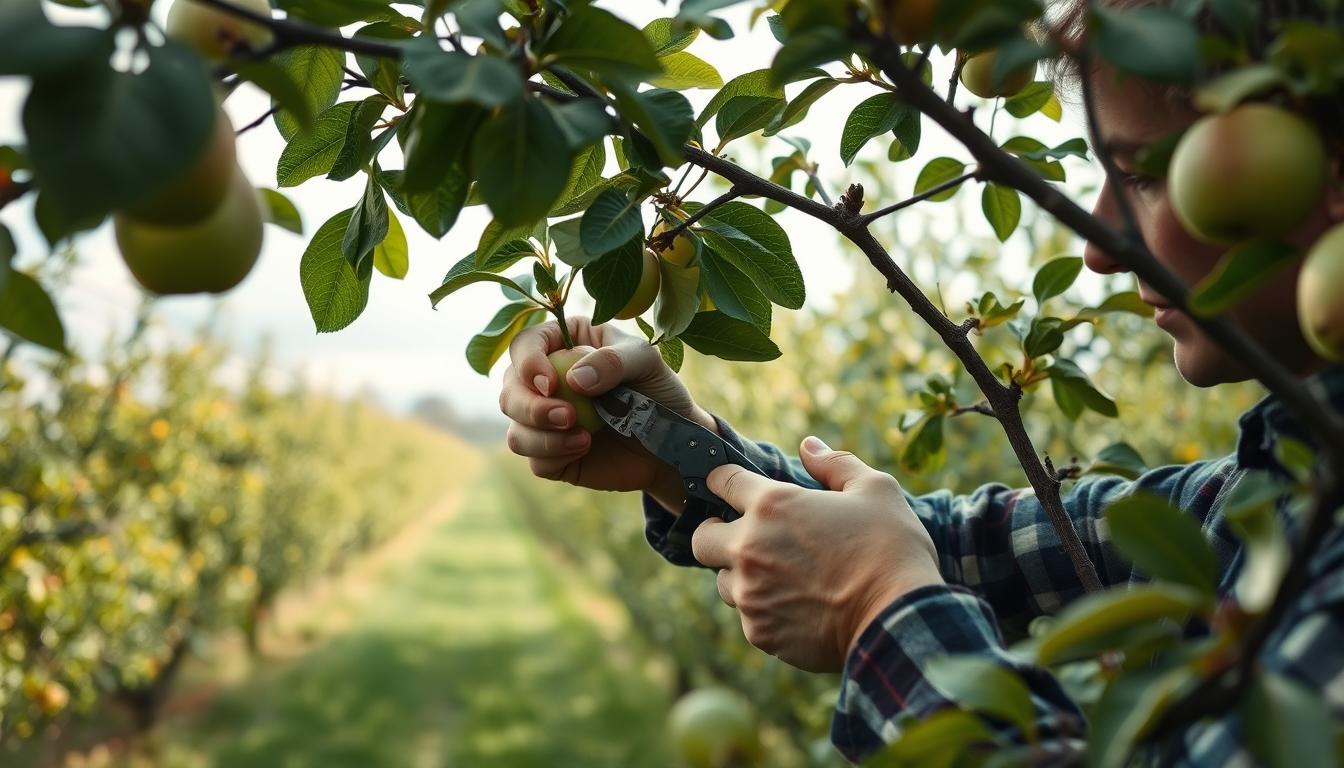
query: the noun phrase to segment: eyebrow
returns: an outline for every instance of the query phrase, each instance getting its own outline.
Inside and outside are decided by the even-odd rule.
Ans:
[[[1152,143],[1150,142],[1142,142],[1129,140],[1115,139],[1104,141],[1105,151],[1113,157],[1120,157],[1132,159],[1141,151]]]

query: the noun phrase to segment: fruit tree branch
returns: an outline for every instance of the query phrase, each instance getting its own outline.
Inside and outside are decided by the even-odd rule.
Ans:
[[[978,177],[980,170],[976,169],[944,182],[908,199],[865,215],[861,217],[862,223],[866,226],[879,219],[929,199],[948,190],[956,188],[967,181]]]
[[[229,0],[195,0],[193,1],[269,28],[276,40],[265,49],[271,54],[287,49],[303,45],[314,45],[339,49],[356,54],[385,58],[400,59],[403,53],[399,46],[370,39],[350,38],[319,26],[287,19],[274,18],[267,14],[259,13],[240,7]]]
[[[727,203],[740,197],[742,193],[735,186],[727,192],[703,206],[685,220],[674,226],[654,239],[657,246],[654,250],[663,250],[670,246],[673,240],[691,226],[716,209]]]
[[[1081,584],[1088,591],[1101,590],[1100,580],[1062,503],[1059,492],[1060,483],[1047,472],[1034,448],[1019,412],[1020,388],[1001,383],[969,340],[968,327],[951,322],[895,263],[869,230],[863,218],[842,205],[828,207],[749,172],[731,162],[689,144],[684,150],[685,159],[730,181],[739,192],[769,198],[818,219],[831,226],[860,248],[870,262],[887,280],[888,290],[901,296],[921,319],[938,333],[944,343],[960,360],[980,388],[1003,429],[1032,487],[1051,520]]]

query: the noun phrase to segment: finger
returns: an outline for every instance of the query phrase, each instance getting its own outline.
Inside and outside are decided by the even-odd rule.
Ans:
[[[518,455],[533,458],[543,458],[566,457],[571,461],[578,455],[587,450],[591,443],[591,437],[588,432],[580,428],[562,431],[536,429],[516,423],[510,424],[506,437],[506,442],[510,450]]]
[[[499,404],[501,412],[514,422],[535,428],[556,429],[564,429],[573,426],[577,415],[573,405],[563,400],[538,396],[535,391],[520,378],[515,369],[511,368],[505,375],[505,380],[500,393]]]
[[[547,358],[548,353],[564,347],[563,339],[558,323],[548,322],[522,330],[510,343],[509,354],[511,363],[519,378],[540,395],[547,396],[555,392],[558,379],[553,366]]]
[[[705,567],[714,568],[729,568],[733,566],[731,553],[733,544],[736,540],[738,528],[717,518],[710,518],[701,523],[692,534],[692,552],[695,559]]]
[[[833,450],[818,438],[811,436],[804,440],[801,446],[800,457],[804,467],[812,476],[826,488],[841,491],[854,484],[879,473],[850,452]]]
[[[712,470],[705,481],[709,490],[740,513],[745,514],[754,507],[761,495],[782,484],[736,465],[723,465]]]
[[[614,344],[597,349],[576,362],[567,377],[569,383],[576,391],[590,395],[597,395],[608,391],[624,382],[632,382],[651,377],[660,372],[665,364],[656,348],[632,337],[627,337]]]
[[[724,603],[732,607],[737,608],[736,603],[733,598],[733,571],[727,568],[723,568],[718,571],[716,579],[718,593]]]

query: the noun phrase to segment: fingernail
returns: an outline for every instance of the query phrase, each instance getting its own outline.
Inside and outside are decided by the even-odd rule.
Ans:
[[[809,436],[804,441],[804,448],[810,452],[816,453],[829,450],[829,448],[820,438],[813,436]]]
[[[568,436],[564,441],[564,446],[569,449],[578,449],[584,447],[588,440],[588,434],[581,432]]]
[[[568,375],[572,383],[577,387],[585,390],[590,388],[598,382],[598,373],[592,366],[584,365],[571,370]]]
[[[558,427],[566,427],[569,419],[567,410],[561,406],[550,410],[548,417],[551,423]]]
[[[538,374],[534,379],[534,385],[539,393],[544,396],[548,396],[550,394],[549,389],[549,379],[544,375]]]

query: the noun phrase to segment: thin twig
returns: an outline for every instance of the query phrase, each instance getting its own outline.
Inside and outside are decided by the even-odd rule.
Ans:
[[[956,416],[972,413],[977,413],[994,418],[998,416],[987,401],[982,402],[969,406],[961,406],[952,411],[951,415]]]
[[[657,251],[664,250],[670,246],[676,237],[714,210],[742,195],[734,186],[727,192],[703,206],[685,220],[656,237],[650,245]]]
[[[859,220],[866,226],[879,219],[929,199],[948,190],[959,186],[967,181],[977,178],[980,170],[976,169],[937,185],[921,193],[910,198],[865,215]]]
[[[309,44],[339,49],[352,53],[385,58],[400,59],[403,51],[399,46],[365,38],[350,38],[318,26],[288,19],[273,18],[269,14],[259,13],[240,7],[229,0],[194,0],[199,3],[269,28],[275,36],[274,42],[263,50],[268,54],[273,54],[290,48]]]
[[[831,197],[826,191],[824,186],[818,176],[818,165],[815,163],[807,163],[803,169],[809,178],[814,188],[824,204],[831,206],[834,204]]]

